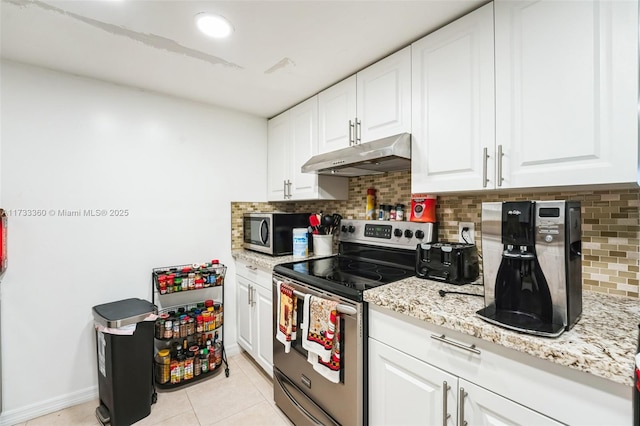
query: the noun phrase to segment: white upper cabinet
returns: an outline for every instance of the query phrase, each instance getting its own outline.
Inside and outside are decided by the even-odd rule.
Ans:
[[[415,42],[412,46],[412,137],[412,193],[476,190],[494,186],[495,157],[494,72],[493,4],[488,4]]]
[[[514,188],[593,184],[629,183],[638,181],[638,1],[560,1],[543,0],[539,1],[495,1],[496,125],[496,144],[503,147],[503,186]]]
[[[270,120],[268,124],[268,201],[285,201],[331,199],[348,199],[348,178],[302,173],[301,168],[306,161],[318,152],[318,100],[315,96]]]
[[[354,75],[329,88],[318,94],[319,110],[319,142],[318,153],[324,153],[329,152],[350,146],[353,142],[355,134],[356,102],[356,76]]]
[[[320,93],[318,97],[319,103],[319,153],[324,153],[348,147],[357,144],[411,131],[411,47],[406,47]]]
[[[411,132],[411,46],[407,47],[357,73],[357,116],[356,129],[357,143],[366,142],[398,134]]]

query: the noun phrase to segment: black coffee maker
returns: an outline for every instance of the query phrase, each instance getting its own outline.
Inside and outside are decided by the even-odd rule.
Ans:
[[[515,330],[542,336],[555,337],[574,325],[582,312],[581,245],[581,222],[579,202],[561,201],[520,201],[522,202],[483,203],[482,225],[483,268],[485,291],[485,307],[477,313],[487,321]]]

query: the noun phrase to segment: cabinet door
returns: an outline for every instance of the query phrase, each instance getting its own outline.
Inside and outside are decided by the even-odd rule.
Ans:
[[[318,103],[317,96],[314,97],[292,108],[289,112],[292,133],[290,153],[292,158],[290,166],[290,178],[292,182],[291,194],[293,200],[313,198],[317,196],[317,191],[318,175],[311,173],[302,173],[301,170],[302,165],[318,152]]]
[[[505,186],[521,187],[630,182],[636,182],[638,161],[637,110],[638,7],[636,1],[495,1],[496,62],[496,140],[505,150],[504,162]]]
[[[380,342],[369,338],[369,420],[371,425],[443,425],[446,416],[446,424],[453,426],[457,424],[457,381],[456,377]]]
[[[355,127],[356,109],[356,76],[354,75],[319,93],[318,98],[319,122],[319,138],[318,153],[324,153],[348,147],[350,146],[350,141],[353,140],[355,128],[350,126],[350,121]]]
[[[236,275],[237,287],[237,315],[238,341],[239,345],[253,356],[255,352],[254,344],[255,326],[255,321],[252,307],[249,302],[250,294],[252,287],[252,282],[241,276]]]
[[[357,134],[361,142],[366,142],[398,134],[411,132],[411,47],[409,46],[357,73],[357,113],[358,125]]]
[[[285,183],[290,177],[289,154],[291,142],[291,123],[289,119],[289,111],[284,113],[268,121],[268,137],[267,168],[268,180],[267,184],[268,190],[268,200],[273,201],[280,201],[285,199],[286,192]]]
[[[259,286],[255,286],[255,292],[253,297],[254,303],[256,323],[255,359],[270,376],[273,377],[273,341],[274,337],[273,324],[273,313],[272,290],[270,286],[269,289]]]
[[[459,378],[459,397],[463,392],[465,394],[463,403],[464,410],[461,412],[464,418],[460,418],[460,424],[483,425],[535,425],[539,426],[548,425],[552,425],[559,426],[561,423],[476,385]]]
[[[430,34],[412,45],[412,136],[412,193],[477,190],[493,186],[493,172],[495,136],[494,95],[494,75],[493,4],[489,4]],[[485,161],[484,148],[490,156]],[[484,180],[486,170],[489,182]]]

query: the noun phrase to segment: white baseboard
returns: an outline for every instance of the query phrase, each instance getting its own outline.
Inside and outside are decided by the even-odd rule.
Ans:
[[[87,402],[98,398],[98,385],[87,388],[23,407],[2,412],[0,416],[0,426],[9,426],[24,422],[54,412],[73,406]]]

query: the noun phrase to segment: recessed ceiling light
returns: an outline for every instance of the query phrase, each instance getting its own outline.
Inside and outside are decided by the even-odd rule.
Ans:
[[[204,12],[196,14],[195,18],[196,24],[199,30],[210,37],[217,38],[227,38],[233,31],[233,27],[227,19],[219,15]]]

